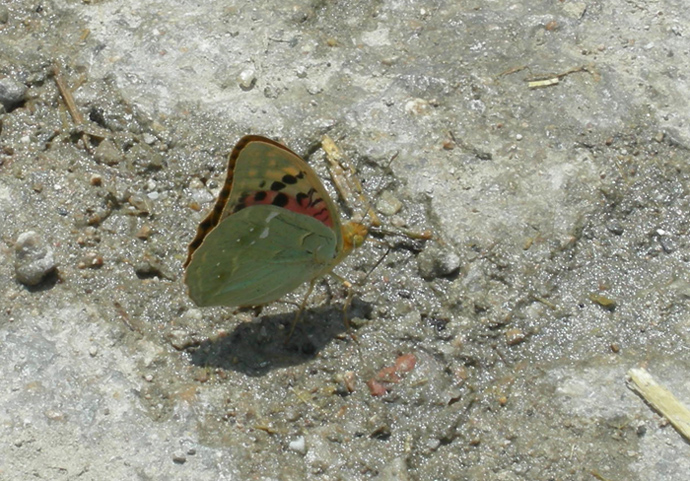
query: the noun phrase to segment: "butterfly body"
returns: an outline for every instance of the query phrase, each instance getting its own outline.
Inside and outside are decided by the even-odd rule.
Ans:
[[[191,297],[199,306],[257,306],[276,300],[303,284],[326,274],[348,254],[353,246],[360,245],[367,233],[365,226],[355,223],[341,224],[338,212],[314,171],[298,155],[272,140],[258,136],[246,136],[238,142],[230,156],[226,181],[213,209],[200,224],[194,240],[190,243],[185,280]]]

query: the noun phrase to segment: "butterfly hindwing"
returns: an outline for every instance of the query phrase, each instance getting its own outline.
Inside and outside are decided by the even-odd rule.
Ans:
[[[328,271],[337,252],[337,239],[334,230],[315,218],[280,207],[262,204],[248,206],[223,219],[205,237],[202,244],[195,251],[187,268],[185,281],[189,288],[190,297],[200,306],[226,305],[243,306],[252,306],[264,304],[280,298],[300,285]]]

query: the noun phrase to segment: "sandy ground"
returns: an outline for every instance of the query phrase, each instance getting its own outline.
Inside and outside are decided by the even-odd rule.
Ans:
[[[684,403],[690,404],[689,145],[690,12],[683,0],[544,1],[237,1],[8,1],[0,5],[0,172],[0,480],[537,480],[680,481],[690,472],[690,444],[625,384],[626,371],[643,365]],[[334,195],[320,142],[327,133],[347,155],[390,234],[379,233],[335,270],[355,285],[351,337],[342,325],[343,287],[333,278],[319,282],[294,336],[283,342],[304,289],[259,311],[195,307],[181,282],[187,245],[223,182],[226,157],[236,141],[248,132],[278,139],[306,157]],[[434,232],[429,242],[400,235],[401,228]],[[58,79],[74,94],[74,107],[67,107]],[[343,207],[343,218],[359,213]]]

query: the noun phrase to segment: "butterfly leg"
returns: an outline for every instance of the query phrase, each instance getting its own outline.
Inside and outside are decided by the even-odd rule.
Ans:
[[[355,292],[351,283],[347,281],[344,281],[344,285],[348,292],[345,302],[343,306],[343,319],[346,330],[348,333],[351,331],[350,326],[348,311],[351,305]]]
[[[354,340],[356,340],[354,335],[351,332],[349,319],[348,312],[352,302],[355,292],[353,285],[349,281],[342,277],[330,271],[330,275],[332,276],[340,282],[341,282],[347,291],[347,296],[342,310],[343,314],[343,319],[346,330]]]
[[[284,342],[286,345],[291,337],[296,327],[296,326],[300,319],[302,313],[306,307],[307,302],[313,290],[316,280],[316,279],[309,283],[309,287],[295,316],[293,320],[291,328]]]

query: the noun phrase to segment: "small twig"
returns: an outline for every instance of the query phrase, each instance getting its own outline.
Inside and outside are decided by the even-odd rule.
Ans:
[[[62,97],[75,124],[79,125],[83,123],[83,118],[81,114],[78,110],[72,94],[61,75],[61,71],[56,61],[53,65],[53,73],[55,81]]]
[[[140,332],[135,326],[133,326],[126,311],[122,305],[117,301],[113,301],[113,305],[122,319],[123,323],[133,332]]]
[[[522,66],[514,67],[504,71],[497,76],[498,78],[516,73],[526,69],[529,69],[529,67],[525,65]]]
[[[590,471],[590,474],[600,481],[612,481],[608,478],[606,478],[600,474],[596,471]]]
[[[581,72],[588,72],[594,77],[595,81],[599,80],[600,76],[592,66],[585,65],[581,66],[575,67],[561,73],[536,76],[530,79],[525,79],[528,83],[528,87],[533,89],[557,85],[560,81],[560,79],[571,74]]]
[[[53,75],[59,91],[76,126],[81,127],[85,120],[77,108],[73,95],[62,77],[60,68],[56,60],[53,65]],[[90,151],[91,147],[86,133],[82,130],[82,140],[87,151]]]

